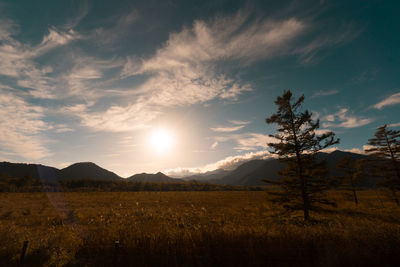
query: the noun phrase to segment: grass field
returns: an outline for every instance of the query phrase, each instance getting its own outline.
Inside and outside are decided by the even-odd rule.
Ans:
[[[364,191],[360,193],[360,203],[358,207],[342,192],[332,192],[330,197],[338,202],[338,208],[311,214],[313,221],[305,224],[300,213],[288,214],[270,202],[267,192],[249,192],[136,192],[46,193],[0,193],[0,266],[16,266],[19,261],[23,240],[29,241],[25,259],[25,266],[113,266],[115,259],[118,266],[324,266],[400,266],[400,208],[381,195],[379,199],[375,191]],[[114,246],[117,239],[120,243],[116,257]]]

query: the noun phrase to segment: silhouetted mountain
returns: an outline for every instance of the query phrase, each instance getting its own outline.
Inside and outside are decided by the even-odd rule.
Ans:
[[[234,170],[222,177],[215,179],[205,180],[208,182],[220,184],[249,186],[267,185],[261,180],[264,179],[275,180],[279,179],[278,171],[284,168],[284,163],[276,159],[268,159],[264,160],[253,160],[243,163]],[[340,159],[346,156],[350,156],[356,160],[367,157],[364,155],[336,150],[331,153],[317,153],[317,160],[326,160],[328,165],[330,175],[336,175],[337,173],[335,167]],[[372,185],[371,181],[365,181],[363,185]]]
[[[113,181],[122,180],[122,178],[116,174],[100,167],[92,162],[82,162],[80,163],[76,163],[65,168],[60,170],[58,174],[59,179],[66,180],[88,180],[109,181]]]
[[[330,153],[318,153],[317,156],[317,160],[327,160],[327,162],[328,166],[331,171],[331,174],[337,173],[335,171],[335,167],[339,160],[343,158],[343,157],[350,156],[352,159],[357,160],[367,157],[366,155],[359,154],[355,153],[342,151],[338,150],[336,150]]]
[[[51,180],[55,179],[58,169],[44,165],[36,164],[13,163],[8,162],[0,162],[0,176],[7,176],[13,178],[18,178],[29,177],[35,179],[40,179]]]
[[[251,186],[262,185],[267,185],[260,180],[264,179],[268,179],[275,180],[279,178],[277,172],[284,167],[283,163],[275,159],[271,159],[263,160],[258,159],[256,160],[252,160],[244,163],[239,166],[234,170],[227,175],[217,180],[209,181],[220,184],[237,185]]]
[[[216,170],[189,176],[184,177],[183,180],[188,181],[203,181],[216,180],[221,178],[231,173],[231,171],[220,169],[216,169]]]
[[[129,181],[138,182],[180,182],[184,181],[180,179],[176,179],[169,177],[166,175],[160,172],[154,174],[140,173],[142,174],[136,174],[126,179]]]
[[[242,164],[232,171],[228,171],[220,169],[198,175],[194,175],[180,179],[174,179],[160,172],[153,174],[147,174],[145,173],[137,174],[127,178],[128,181],[143,182],[181,182],[191,180],[220,184],[248,186],[253,186],[266,185],[261,179],[267,179],[274,180],[279,179],[278,173],[285,165],[276,159],[268,159],[266,160],[252,160]],[[114,173],[102,168],[95,164],[90,162],[77,163],[60,170],[52,167],[36,164],[29,164],[2,162],[0,164],[0,177],[3,176],[15,178],[20,178],[29,177],[45,181],[68,180],[114,181],[123,180],[121,177]],[[356,160],[367,157],[364,155],[336,150],[331,153],[317,153],[317,160],[326,160],[329,168],[330,175],[337,175],[335,167],[339,160],[346,156],[350,156]],[[363,181],[363,186],[371,186],[375,184],[376,180]]]

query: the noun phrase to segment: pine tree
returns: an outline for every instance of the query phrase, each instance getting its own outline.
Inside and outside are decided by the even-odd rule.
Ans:
[[[313,122],[312,115],[308,110],[302,112],[300,109],[304,99],[304,94],[296,101],[292,104],[292,93],[289,91],[285,91],[282,96],[277,97],[275,103],[278,107],[278,112],[265,120],[269,124],[274,123],[278,125],[277,134],[269,136],[277,139],[278,142],[268,144],[273,150],[269,152],[278,155],[280,160],[286,162],[286,168],[278,174],[282,176],[280,180],[276,181],[265,180],[266,182],[280,186],[284,191],[271,193],[276,196],[274,201],[283,204],[286,209],[291,210],[302,210],[306,221],[310,219],[309,212],[320,208],[320,204],[335,205],[333,202],[328,201],[324,195],[324,191],[328,189],[329,185],[327,177],[327,167],[326,162],[316,162],[316,155],[317,152],[332,145],[339,143],[333,132],[327,132],[321,135],[316,135],[316,131],[319,127],[319,120]]]
[[[341,158],[337,164],[336,163],[336,167],[343,175],[339,176],[338,179],[342,188],[344,189],[352,192],[354,201],[356,205],[358,205],[357,188],[358,183],[359,185],[359,180],[361,176],[361,167],[362,161],[360,160],[356,160],[350,156],[346,156],[342,158]]]
[[[396,193],[400,188],[400,131],[392,130],[387,129],[387,125],[382,125],[384,126],[379,127],[375,133],[375,138],[369,139],[368,146],[369,144],[371,148],[364,150],[371,156],[372,162],[375,166],[376,175],[383,176],[383,179],[380,183],[380,185],[390,190],[395,201],[399,206],[400,203]]]

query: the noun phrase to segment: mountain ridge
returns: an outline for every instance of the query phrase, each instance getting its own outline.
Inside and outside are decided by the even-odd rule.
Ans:
[[[203,182],[207,182],[219,184],[248,186],[254,186],[267,185],[261,180],[264,179],[275,180],[279,179],[278,171],[284,168],[284,164],[277,159],[273,158],[263,160],[257,159],[248,161],[240,165],[235,169],[223,176],[218,177],[214,177],[210,180],[202,180]],[[335,167],[340,159],[346,156],[350,156],[357,160],[368,156],[351,152],[336,150],[329,153],[321,152],[317,154],[317,160],[327,160],[327,163],[330,175],[336,175],[337,173]]]
[[[30,177],[34,179],[47,181],[68,180],[85,180],[108,181],[135,181],[129,179],[136,175],[148,175],[153,177],[152,182],[171,182],[182,181],[182,180],[169,177],[160,172],[153,174],[142,173],[133,175],[127,178],[123,178],[116,174],[103,168],[92,162],[79,162],[72,164],[67,167],[60,169],[53,167],[40,164],[13,163],[9,162],[0,162],[0,176],[8,176],[14,178],[19,178]],[[158,180],[154,178],[161,178]]]
[[[59,169],[49,166],[38,164],[12,163],[8,162],[0,162],[0,175],[6,175],[17,178],[22,178],[27,176],[32,178],[50,181],[59,180],[85,180],[108,181],[118,181],[147,182],[151,183],[158,182],[175,182],[194,181],[226,185],[255,186],[266,185],[261,179],[268,179],[275,180],[279,179],[278,171],[284,167],[285,164],[274,158],[268,159],[257,159],[244,162],[233,170],[216,169],[216,170],[196,175],[187,176],[180,179],[168,176],[161,172],[153,174],[145,173],[140,173],[124,178],[99,166],[92,162],[80,162],[72,164],[65,168]],[[335,166],[339,160],[345,156],[350,156],[355,159],[360,159],[368,156],[344,151],[336,150],[329,153],[317,153],[317,160],[326,160],[328,165],[330,174],[332,175],[336,174]]]
[[[183,181],[183,180],[175,178],[172,178],[166,175],[161,172],[158,172],[155,174],[141,173],[133,175],[125,179],[128,181],[139,182],[178,182]]]

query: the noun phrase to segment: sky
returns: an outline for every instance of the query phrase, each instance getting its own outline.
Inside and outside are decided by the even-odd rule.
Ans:
[[[286,90],[291,90],[296,98],[305,95],[304,108],[312,111],[314,119],[320,119],[320,133],[332,130],[342,142],[335,148],[361,153],[378,126],[387,124],[394,129],[400,129],[400,22],[398,1],[218,1],[176,1],[80,0],[48,1],[15,0],[0,2],[0,161],[39,163],[61,168],[76,162],[93,162],[124,177],[137,173],[163,171],[175,177],[219,168],[230,169],[246,160],[269,157],[267,144],[272,139],[267,135],[275,133],[276,126],[266,124],[264,120],[277,110],[274,100]]]

